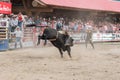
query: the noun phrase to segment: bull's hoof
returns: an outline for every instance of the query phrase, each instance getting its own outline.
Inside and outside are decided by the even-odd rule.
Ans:
[[[71,59],[72,59],[72,57],[68,57]]]
[[[60,57],[63,58],[63,56]]]

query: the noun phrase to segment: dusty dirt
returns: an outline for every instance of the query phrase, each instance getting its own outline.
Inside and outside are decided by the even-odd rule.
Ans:
[[[20,49],[2,52],[0,52],[0,80],[120,80],[120,43],[98,43],[96,44],[95,45],[95,49],[92,49],[90,45],[89,45],[87,49],[86,49],[84,44],[79,44],[72,47],[72,57],[74,58],[70,59],[68,56],[66,51],[64,54],[64,58],[62,60],[58,51],[55,47],[42,47],[32,48]]]

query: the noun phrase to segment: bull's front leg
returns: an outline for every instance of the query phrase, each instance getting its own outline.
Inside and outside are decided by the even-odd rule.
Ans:
[[[61,56],[61,58],[63,58],[63,54],[62,49],[58,48]]]
[[[71,54],[71,50],[70,46],[67,46],[67,51],[70,58],[72,58]]]

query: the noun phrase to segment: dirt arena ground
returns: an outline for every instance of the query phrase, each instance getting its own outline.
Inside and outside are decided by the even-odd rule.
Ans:
[[[61,60],[58,50],[54,47],[42,47],[32,48],[20,49],[2,52],[0,52],[0,80],[120,80],[120,43],[96,43],[95,45],[95,49],[92,49],[90,45],[89,45],[87,49],[86,49],[84,44],[79,44],[72,47],[72,57],[74,58],[70,59],[68,56],[66,51],[64,54],[64,58],[62,59]]]

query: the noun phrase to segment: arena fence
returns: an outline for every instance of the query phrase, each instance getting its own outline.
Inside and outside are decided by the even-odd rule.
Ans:
[[[44,30],[38,27],[36,28],[37,27],[32,27],[30,28],[24,28],[23,33],[24,35],[22,41],[23,47],[32,47],[36,46],[37,42],[37,38],[39,34],[42,34],[42,30]],[[96,32],[95,34],[94,32],[92,38],[93,42],[98,42],[113,41],[120,41],[120,33],[104,33]],[[84,33],[75,33],[71,32],[73,33],[70,32],[70,36],[74,39],[74,43],[84,43],[85,42],[86,34]],[[9,46],[10,48],[14,48],[14,42],[12,43],[10,43]]]

